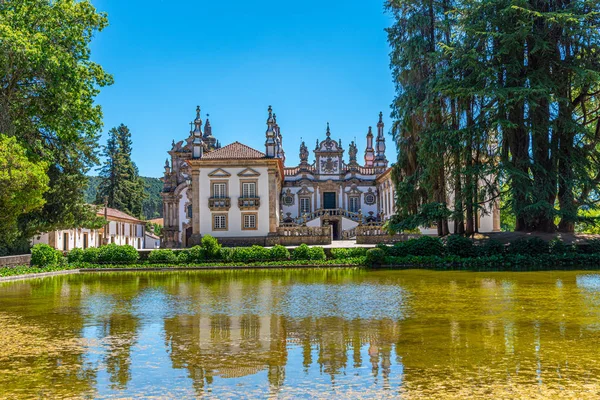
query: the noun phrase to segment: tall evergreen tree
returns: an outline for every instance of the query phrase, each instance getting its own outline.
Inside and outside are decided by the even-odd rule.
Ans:
[[[429,221],[427,217],[439,211],[440,198],[431,195],[431,178],[437,176],[440,188],[443,175],[450,178],[445,184],[454,193],[453,216],[456,232],[461,232],[462,218],[466,219],[464,229],[467,233],[476,231],[476,213],[487,212],[480,206],[487,200],[495,199],[498,187],[507,188],[504,201],[516,216],[516,230],[573,232],[581,211],[596,207],[599,200],[598,185],[600,181],[600,110],[598,99],[600,92],[600,0],[442,0],[419,2],[412,0],[390,0],[387,5],[395,17],[395,23],[388,31],[392,48],[391,63],[399,94],[393,105],[394,129],[399,151],[397,179],[399,215],[395,219],[396,227],[405,228]],[[424,187],[429,196],[417,196],[413,202],[407,202]],[[416,126],[410,123],[416,119],[425,122]],[[436,116],[425,120],[422,115]]]
[[[109,131],[109,135],[106,146],[104,146],[102,154],[105,160],[99,175],[101,180],[98,188],[96,202],[98,204],[103,204],[105,197],[109,207],[117,209],[136,217],[142,217],[142,203],[145,197],[143,180],[139,175],[137,167],[131,158],[132,146],[131,134],[127,126],[121,124],[117,128],[113,128]]]

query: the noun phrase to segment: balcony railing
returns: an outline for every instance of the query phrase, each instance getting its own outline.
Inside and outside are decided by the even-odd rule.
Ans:
[[[254,209],[258,209],[260,206],[260,198],[258,197],[240,197],[238,200],[238,205],[240,209],[245,210]]]
[[[231,202],[230,198],[216,198],[212,197],[210,198],[209,199],[209,207],[211,211],[228,211],[231,206]]]

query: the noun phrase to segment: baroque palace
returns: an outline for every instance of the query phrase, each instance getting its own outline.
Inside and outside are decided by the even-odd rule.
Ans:
[[[382,224],[395,213],[394,187],[385,154],[386,144],[381,111],[375,132],[368,128],[363,164],[358,162],[358,146],[353,140],[348,146],[348,162],[344,158],[344,150],[341,139],[333,140],[328,123],[324,140],[316,142],[311,163],[309,149],[304,141],[299,146],[300,165],[287,167],[282,134],[275,115],[269,105],[264,153],[236,141],[223,147],[213,134],[209,119],[202,121],[200,107],[196,108],[196,117],[188,137],[180,142],[173,141],[163,178],[164,222],[162,246],[172,248],[189,247],[199,243],[202,235],[210,234],[226,245],[325,244],[338,239],[362,238],[362,243],[377,243],[385,240],[387,235],[381,228]],[[499,214],[495,206],[493,211],[479,217],[479,232],[487,232],[499,229]],[[421,233],[435,233],[434,229],[426,228]]]

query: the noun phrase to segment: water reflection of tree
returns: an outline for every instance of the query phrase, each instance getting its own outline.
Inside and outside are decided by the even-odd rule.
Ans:
[[[80,338],[84,323],[84,318],[78,311],[82,300],[85,296],[78,281],[66,276],[61,276],[48,279],[38,279],[4,285],[0,288],[2,292],[0,311],[0,331],[3,338],[0,348],[0,398],[84,398],[94,396],[96,379],[96,370],[85,362],[86,342]]]

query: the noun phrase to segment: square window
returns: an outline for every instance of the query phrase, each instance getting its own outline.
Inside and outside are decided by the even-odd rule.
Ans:
[[[243,229],[256,229],[256,214],[243,214]]]
[[[226,230],[227,228],[227,216],[224,214],[215,214],[213,217],[213,230]]]

